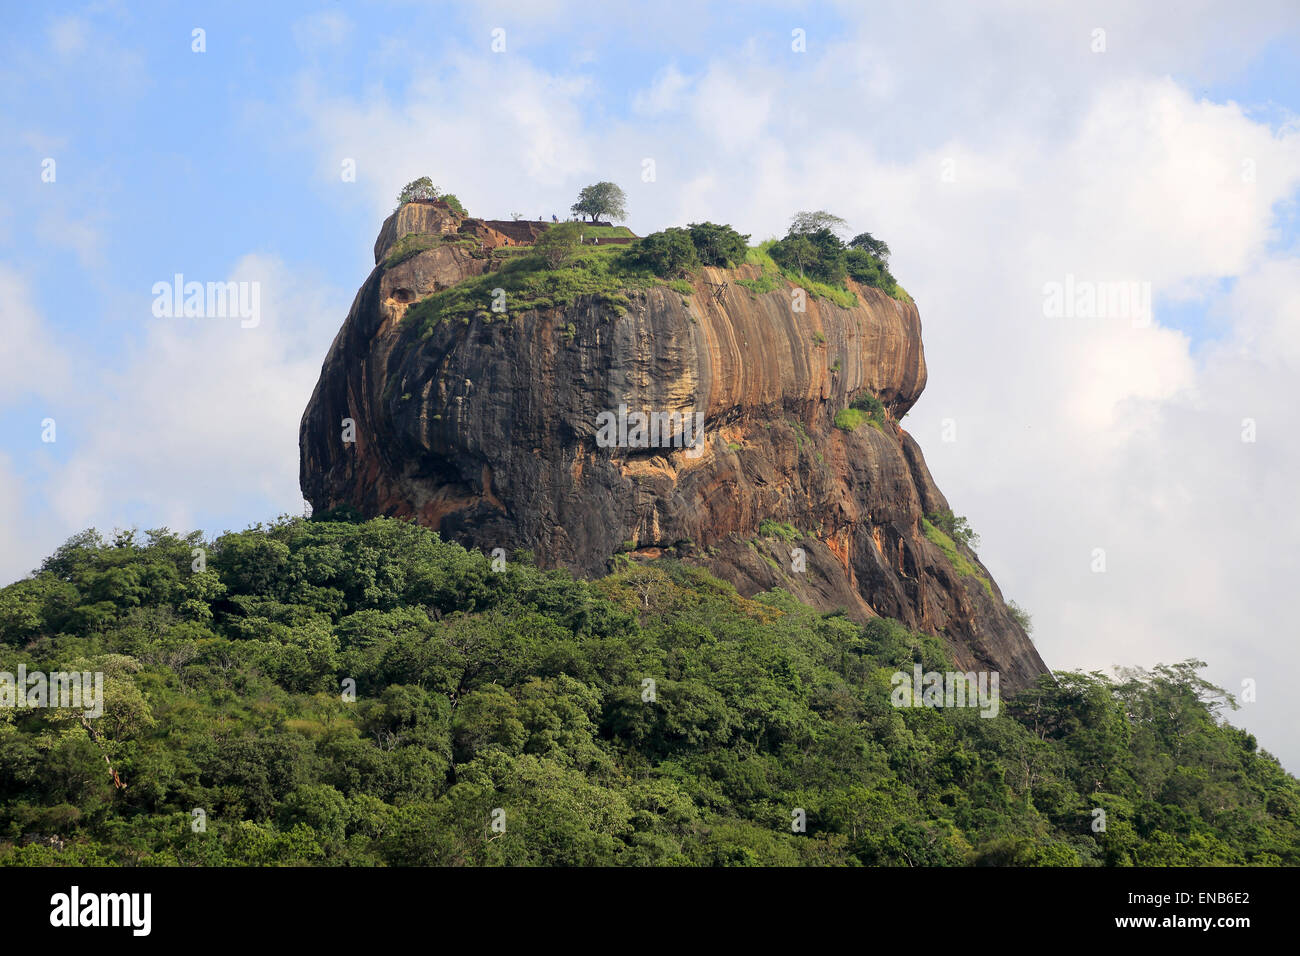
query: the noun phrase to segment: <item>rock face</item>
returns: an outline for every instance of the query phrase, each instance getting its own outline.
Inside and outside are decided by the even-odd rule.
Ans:
[[[759,276],[755,267],[702,270],[688,296],[665,285],[633,293],[625,315],[594,301],[513,315],[507,320],[442,323],[426,339],[401,318],[412,302],[491,268],[494,259],[466,242],[444,242],[391,266],[384,257],[407,232],[479,237],[494,244],[516,244],[510,236],[432,204],[410,204],[387,219],[376,244],[376,262],[329,352],[300,430],[301,488],[316,511],[348,504],[365,514],[409,517],[473,548],[529,549],[541,564],[597,575],[621,552],[642,560],[666,553],[703,566],[748,594],[780,586],[820,609],[842,608],[855,617],[889,616],[946,640],[963,669],[998,670],[1004,692],[1021,688],[1047,669],[973,552],[928,533],[922,516],[948,509],[915,441],[896,423],[920,396],[927,379],[918,311],[872,288],[850,285],[859,303],[848,309],[808,295],[805,312],[792,309],[792,286],[756,294],[736,283]],[[704,417],[698,447],[600,447],[600,415],[620,409]],[[835,416],[863,392],[876,395],[885,407],[883,428],[863,423],[850,432],[834,426]],[[344,441],[344,419],[353,420],[355,441]]]

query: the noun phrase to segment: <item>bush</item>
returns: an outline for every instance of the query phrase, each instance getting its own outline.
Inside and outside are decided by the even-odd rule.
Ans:
[[[861,250],[879,260],[886,268],[891,252],[887,243],[874,237],[868,232],[862,232],[848,242],[850,249]]]
[[[850,407],[866,412],[869,418],[881,427],[886,424],[886,411],[882,402],[874,395],[868,392],[864,392],[853,400]]]
[[[835,416],[834,421],[834,426],[848,432],[854,432],[867,418],[859,409],[851,408],[840,410]]]
[[[942,550],[959,575],[977,578],[990,596],[994,596],[991,581],[981,573],[978,567],[959,550],[952,537],[942,529],[926,518],[921,521],[923,531],[928,539]]]
[[[846,275],[845,246],[838,236],[828,228],[809,233],[791,233],[771,247],[770,254],[775,262],[783,268],[831,284],[842,283]]]
[[[748,247],[747,242],[750,236],[740,234],[729,225],[720,225],[709,222],[689,224],[689,232],[699,260],[703,265],[721,267],[733,267],[737,264],[744,261]]]
[[[970,526],[966,518],[962,516],[956,516],[950,509],[928,514],[925,517],[936,527],[952,538],[973,550],[978,546],[979,537]]]
[[[412,201],[426,201],[439,199],[439,190],[433,184],[428,176],[417,179],[407,184],[399,193],[398,202],[399,206]]]
[[[633,254],[637,261],[656,275],[668,279],[684,277],[699,267],[700,262],[689,230],[673,227],[662,231],[650,234],[636,243]]]
[[[766,537],[774,537],[782,539],[789,544],[793,544],[800,536],[798,530],[791,524],[787,522],[779,522],[769,519],[765,519],[760,522],[759,529],[759,535]]]
[[[889,271],[885,260],[878,257],[863,249],[851,249],[846,252],[845,259],[847,274],[857,282],[879,289],[892,297],[907,301],[911,301]]]
[[[540,255],[550,269],[558,269],[570,260],[579,248],[582,229],[581,224],[574,222],[567,222],[553,225],[540,236],[534,245],[534,251]]]
[[[1014,601],[1009,601],[1006,606],[1013,620],[1028,634],[1032,632],[1032,617],[1028,612]]]

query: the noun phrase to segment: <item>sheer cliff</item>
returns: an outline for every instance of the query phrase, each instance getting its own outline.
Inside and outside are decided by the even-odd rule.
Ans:
[[[641,561],[667,554],[704,566],[747,594],[780,586],[820,609],[842,608],[855,617],[888,616],[945,639],[961,667],[1000,671],[1003,689],[1016,690],[1047,669],[976,555],[924,520],[950,507],[930,476],[919,445],[898,424],[927,383],[917,308],[848,280],[858,303],[846,308],[810,294],[803,302],[788,282],[764,292],[757,268],[703,269],[689,281],[630,289],[618,305],[601,296],[579,296],[561,305],[478,315],[430,324],[410,321],[406,313],[424,298],[499,267],[509,247],[532,241],[535,229],[462,218],[444,207],[412,202],[385,221],[375,248],[376,267],[362,286],[331,348],[300,428],[301,482],[305,496],[318,512],[347,505],[364,514],[409,517],[471,547],[530,551],[539,563],[590,575],[605,571],[620,552]],[[603,447],[601,421],[620,411],[680,415],[703,425],[697,447]],[[867,394],[884,408],[852,429],[836,426],[836,415]]]

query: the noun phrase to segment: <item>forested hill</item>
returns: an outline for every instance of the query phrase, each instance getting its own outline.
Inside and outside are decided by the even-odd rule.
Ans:
[[[510,560],[503,569],[415,525],[383,519],[360,524],[292,519],[205,541],[161,531],[106,540],[89,531],[60,548],[34,576],[0,590],[0,671],[103,671],[105,714],[88,722],[65,710],[0,708],[0,862],[15,864],[610,864],[1123,865],[1300,863],[1300,786],[1246,733],[1222,722],[1218,711],[1230,701],[1187,662],[1112,681],[1095,674],[1057,673],[984,718],[977,709],[894,708],[890,692],[895,671],[951,670],[942,642],[878,618],[865,626],[810,610],[779,591],[749,601],[697,568],[666,562],[633,566],[591,583]],[[807,832],[792,832],[802,810]]]

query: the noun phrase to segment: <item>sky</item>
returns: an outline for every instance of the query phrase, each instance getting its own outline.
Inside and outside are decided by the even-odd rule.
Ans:
[[[1293,0],[1144,2],[706,3],[478,3],[6,4],[0,64],[0,583],[24,577],[69,536],[87,527],[225,531],[301,510],[296,429],[331,341],[373,263],[372,243],[402,184],[425,174],[482,218],[563,214],[583,185],[608,178],[627,190],[630,227],[639,234],[703,219],[730,223],[757,240],[783,234],[794,211],[825,208],[890,243],[892,270],[920,307],[930,381],[903,426],[920,442],[940,489],[981,535],[980,555],[1005,593],[1033,614],[1036,647],[1054,669],[1101,670],[1203,659],[1207,677],[1245,700],[1232,716],[1293,772],[1300,772],[1300,696],[1286,690],[1297,628],[1290,592],[1300,578],[1300,509],[1286,503],[1300,473],[1300,412],[1291,390],[1300,373],[1300,8]],[[184,281],[258,283],[259,320],[155,316],[154,285]],[[1119,289],[1150,295],[1151,309],[1051,308],[1049,289]]]

